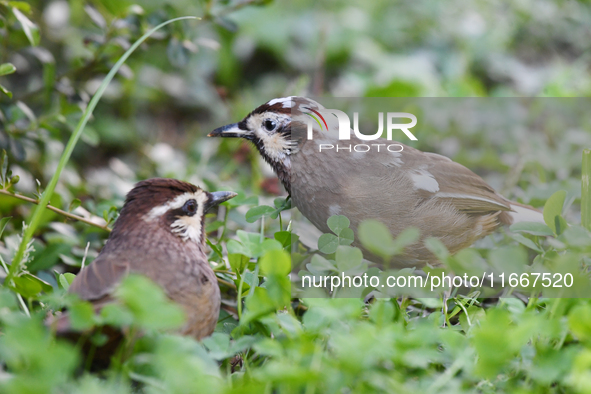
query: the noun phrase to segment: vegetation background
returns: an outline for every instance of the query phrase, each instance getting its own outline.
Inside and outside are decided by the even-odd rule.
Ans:
[[[206,139],[212,128],[238,120],[268,99],[287,95],[388,97],[522,96],[583,97],[591,94],[591,2],[551,0],[501,2],[429,1],[184,1],[14,1],[0,0],[0,147],[7,152],[2,159],[0,277],[14,265],[16,275],[5,281],[0,293],[0,391],[7,393],[84,392],[206,393],[485,392],[538,393],[591,392],[591,304],[589,299],[537,299],[508,294],[500,300],[454,295],[444,310],[441,299],[381,299],[366,305],[362,299],[291,299],[285,277],[290,265],[289,211],[283,211],[285,193],[273,174],[247,142]],[[148,282],[126,281],[120,298],[122,307],[118,316],[93,315],[86,304],[65,297],[65,290],[82,264],[90,264],[109,234],[103,227],[113,222],[126,194],[138,180],[157,176],[180,178],[213,190],[234,190],[241,193],[208,219],[211,260],[220,280],[224,307],[215,334],[201,343],[162,331],[178,325],[171,307]],[[591,237],[579,209],[590,201],[581,195],[582,168],[581,152],[590,146],[591,123],[570,127],[542,121],[536,127],[516,134],[500,129],[498,135],[455,123],[418,142],[417,148],[445,154],[474,170],[510,198],[546,208],[545,212],[571,224],[567,229],[555,226],[516,228],[496,234],[453,258],[440,254],[446,265],[477,262],[498,267],[508,261],[526,272],[529,263],[553,267],[586,267],[590,263]],[[68,305],[79,329],[109,324],[143,329],[147,334],[129,350],[132,354],[99,374],[89,372],[77,346],[55,339],[42,323],[47,312]],[[12,261],[35,205],[12,193],[38,200],[57,170],[62,151],[104,77],[129,47],[149,29],[169,19],[189,15],[202,17],[173,23],[157,31],[131,55],[108,86],[49,199],[53,207],[89,219],[94,225],[67,218],[61,213],[45,211],[22,261]],[[323,256],[334,275],[351,263],[351,248],[344,246]]]

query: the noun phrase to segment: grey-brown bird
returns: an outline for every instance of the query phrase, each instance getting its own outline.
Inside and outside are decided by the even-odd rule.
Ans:
[[[168,297],[183,307],[187,321],[179,333],[200,339],[211,334],[216,326],[220,307],[220,293],[215,275],[207,260],[204,227],[204,216],[209,208],[235,197],[236,193],[224,191],[209,193],[189,183],[173,179],[154,178],[140,182],[128,193],[123,207],[105,246],[94,261],[77,275],[68,291],[76,294],[83,300],[91,301],[97,310],[113,300],[112,294],[124,277],[131,272],[144,275],[162,287]],[[66,318],[57,323],[58,334],[69,329]]]
[[[295,206],[321,231],[328,233],[327,219],[336,213],[347,216],[355,233],[360,222],[370,218],[382,221],[395,237],[408,227],[413,226],[420,230],[421,238],[392,262],[398,266],[419,266],[427,262],[437,263],[435,258],[424,245],[423,240],[429,237],[439,238],[452,254],[490,233],[503,224],[510,224],[520,221],[543,221],[542,213],[529,206],[510,201],[497,193],[479,176],[465,167],[440,154],[423,152],[398,142],[382,139],[375,140],[370,143],[387,145],[396,144],[402,147],[391,152],[383,148],[377,153],[375,148],[367,152],[345,152],[334,149],[319,150],[320,144],[334,144],[340,142],[330,138],[335,134],[335,130],[324,130],[321,122],[317,125],[304,114],[324,110],[323,106],[310,99],[292,96],[274,99],[258,107],[239,122],[218,128],[210,133],[209,137],[230,137],[243,138],[252,142],[266,161],[270,164],[292,198]],[[351,133],[351,138],[346,145],[368,144]],[[312,128],[312,140],[308,135],[308,127]]]

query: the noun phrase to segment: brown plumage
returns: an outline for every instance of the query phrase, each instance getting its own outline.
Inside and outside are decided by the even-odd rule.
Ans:
[[[217,322],[220,304],[220,294],[215,274],[209,265],[206,255],[203,224],[206,211],[211,207],[236,196],[234,192],[219,192],[209,193],[191,184],[173,179],[156,178],[140,182],[129,192],[123,207],[106,244],[94,262],[80,272],[69,288],[69,292],[77,294],[81,299],[91,301],[97,309],[112,301],[112,293],[125,275],[135,273],[144,275],[162,287],[169,298],[177,303],[184,309],[187,320],[180,333],[200,339],[211,334]],[[54,322],[58,334],[70,335],[71,331],[66,315]],[[111,343],[108,349],[117,347]]]
[[[348,217],[355,232],[361,221],[372,218],[382,221],[395,236],[412,225],[421,231],[421,239],[407,248],[403,255],[395,257],[394,263],[399,266],[418,266],[427,262],[436,263],[434,256],[424,247],[423,240],[428,237],[438,237],[452,254],[490,233],[503,224],[511,224],[517,221],[543,221],[541,213],[533,208],[510,201],[497,193],[480,177],[465,167],[439,154],[423,152],[395,141],[384,140],[362,141],[351,132],[351,140],[338,141],[328,114],[329,130],[324,130],[312,121],[313,139],[307,140],[308,117],[301,115],[310,108],[322,111],[323,106],[312,100],[300,96],[272,100],[256,109],[239,122],[216,129],[209,136],[245,138],[253,142],[263,157],[273,168],[302,214],[323,232],[331,232],[326,223],[330,215],[341,214]],[[338,145],[340,141],[347,145],[366,144],[397,144],[403,147],[402,152],[389,152],[384,148],[378,152],[374,149],[368,152],[338,152],[334,149],[319,150],[319,143]]]

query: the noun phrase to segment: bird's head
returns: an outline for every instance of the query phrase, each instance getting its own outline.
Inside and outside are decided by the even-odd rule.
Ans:
[[[169,230],[184,241],[191,241],[200,244],[204,243],[204,233],[203,229],[205,213],[211,208],[236,196],[236,193],[227,191],[209,192],[189,183],[173,179],[159,178],[153,178],[138,183],[128,194],[120,215],[115,224],[111,237],[121,234],[146,230],[149,231],[150,225],[155,223]]]
[[[297,131],[305,130],[307,123],[299,121],[297,115],[309,108],[323,108],[316,102],[305,97],[291,96],[271,100],[255,109],[239,122],[220,127],[208,134],[209,137],[220,137],[241,138],[252,141],[262,156],[273,168],[289,192],[291,187],[289,178],[291,167],[291,156],[297,148]]]

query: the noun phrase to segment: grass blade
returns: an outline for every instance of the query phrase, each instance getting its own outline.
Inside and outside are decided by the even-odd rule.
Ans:
[[[198,17],[190,16],[185,16],[166,21],[147,32],[130,47],[113,67],[104,79],[88,105],[81,119],[69,140],[60,159],[56,170],[54,174],[42,195],[40,201],[33,214],[30,222],[23,235],[22,240],[12,262],[6,281],[8,281],[16,274],[25,253],[26,247],[33,236],[40,222],[42,213],[48,204],[56,186],[60,176],[68,161],[75,146],[81,135],[83,130],[109,83],[122,65],[135,50],[140,45],[151,35],[156,31],[165,26],[176,21],[188,19],[199,19]]]
[[[584,149],[582,157],[582,180],[581,189],[582,193],[581,198],[581,220],[582,226],[591,231],[591,149]]]

